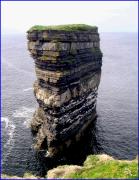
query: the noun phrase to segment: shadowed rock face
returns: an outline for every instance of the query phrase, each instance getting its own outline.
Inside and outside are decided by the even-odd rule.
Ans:
[[[39,107],[34,114],[31,126],[36,133],[36,141],[35,148],[39,150],[43,148],[44,141],[47,141],[48,155],[53,156],[59,152],[69,147],[73,141],[79,141],[84,131],[96,116],[96,105],[97,91],[100,81],[101,74],[102,56],[99,46],[99,35],[96,27],[92,30],[78,30],[74,31],[54,30],[36,30],[28,31],[28,48],[34,60],[37,80],[34,84],[34,94],[39,105]]]

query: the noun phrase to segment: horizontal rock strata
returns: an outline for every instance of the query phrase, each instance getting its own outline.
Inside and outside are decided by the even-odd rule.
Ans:
[[[74,30],[70,31],[60,30],[51,30],[47,29],[39,30],[36,29],[28,32],[27,39],[28,37],[28,49],[34,59],[35,65],[35,70],[37,79],[34,84],[34,94],[39,105],[39,107],[34,114],[31,126],[33,130],[37,132],[35,148],[39,149],[43,148],[44,141],[47,141],[49,155],[52,156],[56,154],[64,148],[62,147],[67,147],[71,145],[73,139],[78,140],[80,139],[82,133],[96,116],[96,104],[97,92],[100,81],[101,74],[102,56],[99,45],[100,40],[97,27],[87,30]]]

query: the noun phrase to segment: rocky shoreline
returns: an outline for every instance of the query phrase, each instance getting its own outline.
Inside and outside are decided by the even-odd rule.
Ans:
[[[96,104],[97,92],[100,81],[102,61],[102,54],[100,48],[100,40],[97,27],[95,27],[84,25],[64,25],[66,26],[52,27],[34,27],[29,30],[27,35],[28,41],[28,48],[34,60],[37,80],[34,84],[34,94],[39,105],[39,107],[34,114],[34,116],[31,125],[33,131],[36,132],[36,142],[34,147],[39,150],[47,146],[48,150],[46,156],[52,157],[65,150],[75,141],[79,141],[84,131],[95,118],[96,116]]]

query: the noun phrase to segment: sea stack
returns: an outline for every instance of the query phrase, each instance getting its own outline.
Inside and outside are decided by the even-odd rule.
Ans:
[[[34,26],[27,32],[28,44],[28,48],[34,60],[37,79],[34,84],[34,94],[39,105],[39,106],[34,115],[31,124],[32,130],[36,132],[36,139],[35,148],[39,150],[44,148],[44,144],[47,144],[47,151],[49,156],[55,156],[60,152],[71,146],[73,142],[79,141],[85,130],[96,117],[96,104],[97,92],[100,81],[102,61],[102,54],[100,48],[100,40],[97,27],[81,24],[76,24],[72,25],[46,26]]]

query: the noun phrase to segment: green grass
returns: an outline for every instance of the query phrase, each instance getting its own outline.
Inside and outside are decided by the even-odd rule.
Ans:
[[[91,155],[89,156],[88,156],[81,169],[82,170],[77,171],[75,170],[74,172],[70,173],[68,171],[68,167],[64,170],[68,173],[63,173],[67,175],[62,176],[62,178],[73,178],[71,179],[77,178],[81,179],[82,178],[136,178],[137,180],[138,176],[138,164],[137,159],[131,161],[117,160],[114,159],[109,156],[103,155]],[[54,173],[56,178],[60,178],[60,176],[56,177],[58,175],[53,172]],[[105,157],[109,157],[107,159],[103,158]]]
[[[32,27],[27,31],[29,32],[36,31],[51,30],[56,30],[71,31],[79,31],[77,30],[81,31],[85,31],[92,30],[97,28],[96,26],[92,26],[84,24],[69,24],[65,25],[58,25],[48,26],[36,25]]]
[[[138,176],[138,169],[137,161],[127,162],[115,160],[111,160],[101,161],[98,159],[97,160],[97,156],[92,156],[92,155],[88,157],[88,158],[85,162],[83,168],[80,172],[74,173],[68,176],[70,178],[137,178]]]

